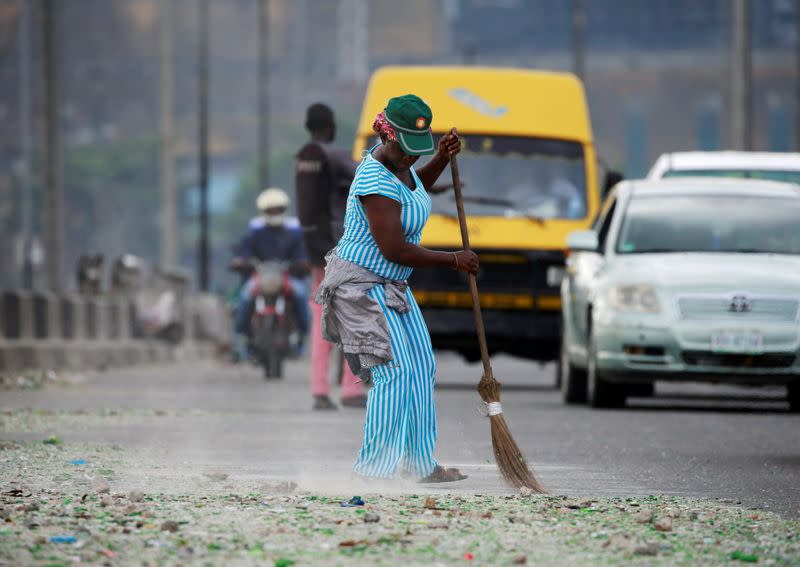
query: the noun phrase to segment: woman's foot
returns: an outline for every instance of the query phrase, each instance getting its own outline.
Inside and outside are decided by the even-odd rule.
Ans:
[[[468,478],[467,476],[462,474],[457,468],[447,468],[437,465],[431,474],[419,481],[422,483],[437,483],[459,481]]]

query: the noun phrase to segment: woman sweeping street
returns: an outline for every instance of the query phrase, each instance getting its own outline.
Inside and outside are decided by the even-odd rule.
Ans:
[[[346,210],[344,233],[337,246],[327,257],[326,274],[315,300],[323,306],[323,333],[328,340],[341,344],[346,359],[355,373],[370,385],[363,441],[354,468],[355,473],[366,478],[393,478],[399,470],[426,482],[445,482],[466,478],[456,469],[445,469],[433,457],[436,434],[436,414],[433,394],[436,364],[428,330],[407,281],[415,267],[448,267],[460,271],[477,273],[478,257],[470,249],[454,252],[434,251],[419,246],[422,231],[430,215],[431,201],[428,193],[446,189],[433,186],[453,156],[460,151],[460,141],[455,128],[443,136],[435,147],[430,127],[432,116],[431,109],[416,95],[405,95],[390,99],[384,111],[376,117],[373,127],[381,142],[366,152],[351,186]],[[413,166],[420,156],[436,154],[417,171]]]

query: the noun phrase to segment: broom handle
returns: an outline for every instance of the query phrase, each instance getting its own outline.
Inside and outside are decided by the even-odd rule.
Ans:
[[[489,357],[476,279],[475,274],[469,273],[468,280],[472,299],[473,311],[475,319],[481,355],[484,371],[484,375],[488,378],[493,378],[492,371],[489,361]],[[451,172],[454,188],[455,197],[462,240],[464,249],[470,249],[469,237],[464,207],[459,173],[456,155],[451,155],[450,160]]]

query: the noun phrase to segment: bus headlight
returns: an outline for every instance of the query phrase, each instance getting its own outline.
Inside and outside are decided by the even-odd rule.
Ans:
[[[660,312],[660,306],[656,292],[652,286],[644,284],[635,284],[631,285],[618,285],[610,289],[610,304],[614,310],[622,312],[657,313]]]

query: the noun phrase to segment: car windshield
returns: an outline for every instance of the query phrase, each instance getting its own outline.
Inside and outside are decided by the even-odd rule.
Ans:
[[[653,196],[637,195],[630,202],[625,213],[616,248],[619,254],[675,252],[727,252],[800,254],[800,199],[731,195]]]
[[[670,170],[664,173],[664,177],[714,177],[737,178],[745,178],[776,181],[795,183],[800,184],[800,171],[765,170],[745,169],[693,169],[691,170]]]
[[[462,151],[458,159],[459,171],[462,182],[467,214],[474,216],[498,216],[517,217],[526,216],[538,219],[562,218],[567,219],[584,219],[587,215],[587,202],[583,146],[578,142],[526,137],[459,134],[462,140]],[[456,216],[452,190],[432,196],[434,213]],[[443,177],[439,182],[446,182],[449,176]],[[378,141],[372,137],[370,146]]]

